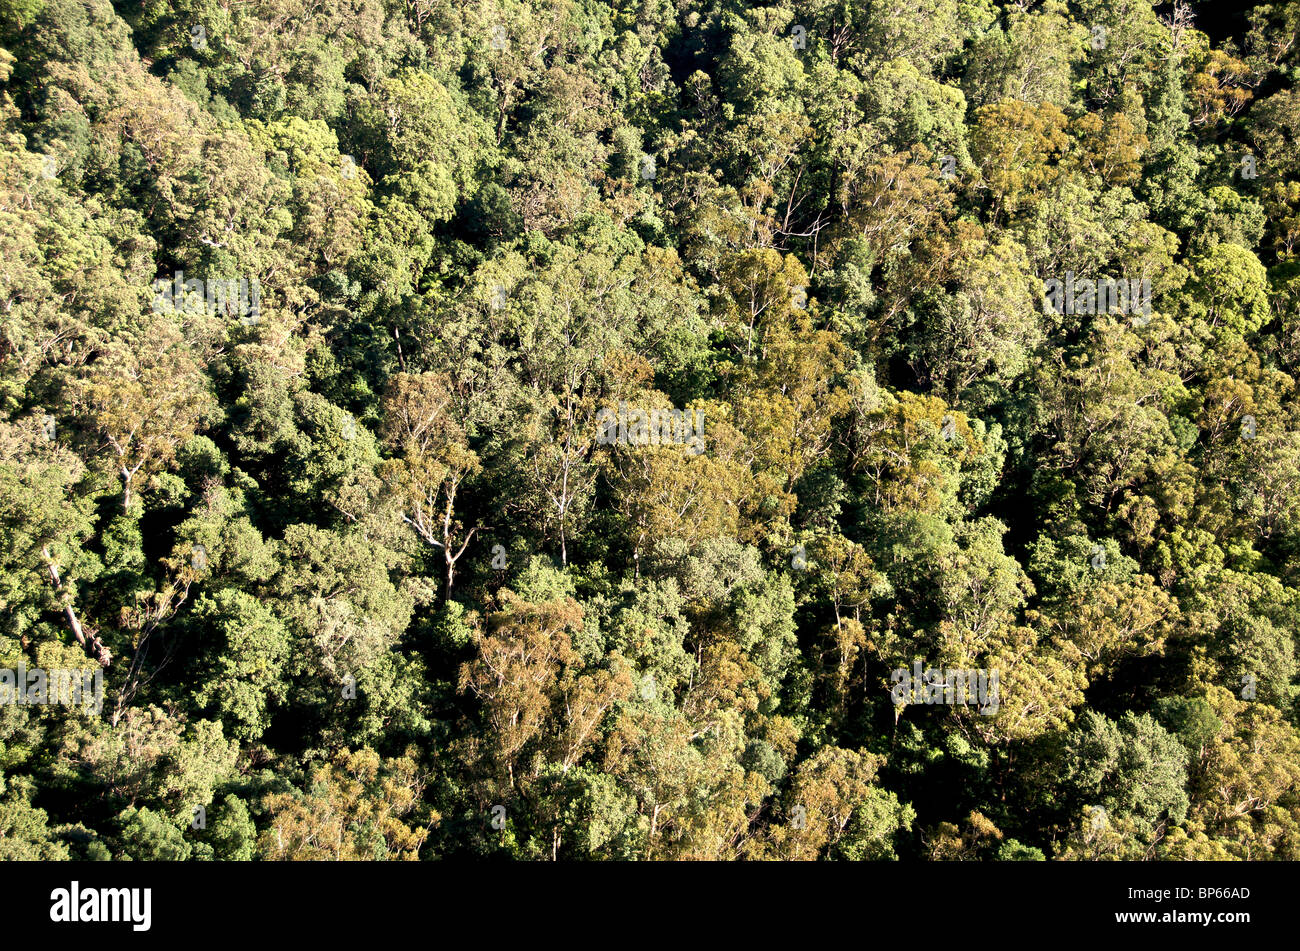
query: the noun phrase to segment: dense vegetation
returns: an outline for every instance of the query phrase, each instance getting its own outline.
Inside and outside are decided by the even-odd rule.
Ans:
[[[0,705],[0,858],[317,858],[1300,858],[1300,143],[1300,5],[1259,5],[1214,23],[1186,3],[814,0],[752,4],[731,0],[0,0],[0,669],[101,671],[103,709],[17,700]],[[899,702],[893,672],[927,668],[997,674],[993,699]],[[1151,291],[1120,303],[1052,305],[1044,288],[1108,278]]]

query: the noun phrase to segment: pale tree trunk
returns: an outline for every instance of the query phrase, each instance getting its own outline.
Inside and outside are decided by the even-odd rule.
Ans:
[[[70,601],[64,608],[64,614],[75,638],[88,655],[94,658],[105,668],[111,664],[111,654],[98,636],[93,633],[87,635]],[[47,546],[44,546],[43,553],[53,586],[57,589],[63,587],[58,569]]]
[[[449,602],[453,588],[455,567],[456,563],[464,553],[477,530],[478,526],[469,529],[464,541],[458,550],[453,554],[452,543],[453,526],[452,522],[457,485],[455,481],[448,489],[442,527],[442,546],[446,568],[445,579],[446,584],[445,597]]]

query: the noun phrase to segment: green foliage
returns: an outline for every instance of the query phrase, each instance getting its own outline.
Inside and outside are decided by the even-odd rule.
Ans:
[[[0,668],[99,674],[101,708],[0,703],[0,859],[236,860],[265,859],[1295,859],[1300,857],[1300,159],[1295,5],[1259,4],[1226,33],[1151,2],[931,0],[916,3],[510,2],[0,0]],[[1122,282],[1124,297],[1100,300],[1088,287]],[[1047,291],[1070,282],[1067,307]]]

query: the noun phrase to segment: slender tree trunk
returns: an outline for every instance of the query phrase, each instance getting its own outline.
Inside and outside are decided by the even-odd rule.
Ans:
[[[655,804],[652,811],[652,820],[647,841],[647,845],[645,857],[648,860],[652,854],[654,838],[657,831],[657,820],[661,807],[659,804]]]
[[[64,606],[64,614],[74,636],[84,651],[99,662],[104,668],[111,664],[111,655],[99,637],[93,633],[88,636],[82,626],[71,602]],[[53,586],[57,589],[63,587],[58,569],[47,546],[42,551]]]

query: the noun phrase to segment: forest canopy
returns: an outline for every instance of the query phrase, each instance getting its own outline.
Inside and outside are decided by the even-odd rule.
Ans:
[[[0,0],[0,859],[348,859],[1300,859],[1300,3],[1223,5],[1141,0],[777,0]]]

